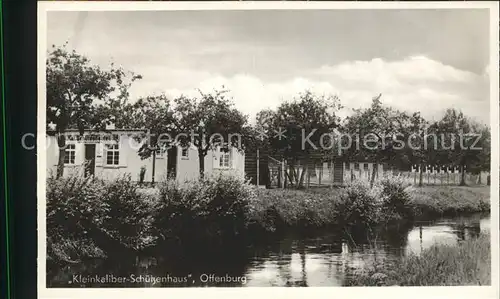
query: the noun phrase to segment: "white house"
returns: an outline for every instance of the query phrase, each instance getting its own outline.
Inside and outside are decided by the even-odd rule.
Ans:
[[[134,137],[148,132],[146,130],[136,129],[115,129],[105,131],[106,133],[87,130],[81,136],[77,130],[69,130],[65,133],[66,139],[64,171],[65,176],[77,171],[107,179],[112,179],[124,174],[130,174],[133,180],[139,181],[141,169],[145,168],[144,182],[152,182],[154,173],[154,180],[158,181],[167,176],[174,177],[180,181],[199,178],[199,169],[198,150],[193,146],[185,148],[179,146],[157,152],[156,157],[150,157],[143,160],[137,153],[142,144]],[[229,174],[244,177],[245,155],[233,147],[228,151],[219,149],[208,152],[204,159],[205,175],[220,174]],[[55,174],[57,169],[59,150],[57,142],[57,137],[49,132],[46,137],[47,145],[46,159],[48,175]]]

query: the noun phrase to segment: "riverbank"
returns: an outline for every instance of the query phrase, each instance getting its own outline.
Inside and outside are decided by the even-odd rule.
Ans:
[[[424,187],[415,187],[411,189],[413,200],[412,204],[416,209],[418,214],[422,216],[453,215],[468,213],[490,212],[490,186],[426,186]]]
[[[284,189],[258,189],[258,201],[253,204],[252,217],[260,220],[260,224],[270,231],[275,231],[277,227],[285,225],[291,227],[321,227],[339,224],[339,218],[344,211],[340,211],[342,200],[343,188],[323,188],[319,189],[297,190]],[[416,218],[436,218],[444,216],[452,216],[477,213],[488,213],[490,209],[490,186],[432,186],[416,187],[410,186],[404,189],[409,196],[408,201],[400,204],[406,206],[408,219],[399,219],[411,221]]]
[[[452,245],[436,244],[427,249],[423,250],[419,255],[411,254],[398,261],[392,263],[384,263],[384,265],[376,265],[370,268],[360,272],[356,272],[346,285],[351,286],[391,286],[395,285],[402,286],[456,286],[487,285],[491,285],[491,265],[490,234],[484,234],[476,238],[470,239],[461,242],[456,245]]]
[[[73,177],[61,180],[49,179],[47,197],[48,258],[53,262],[75,262],[82,259],[105,256],[107,252],[120,252],[120,258],[130,258],[138,254],[165,253],[165,249],[181,246],[185,249],[227,247],[227,244],[252,243],[260,238],[276,238],[277,233],[293,230],[308,232],[332,228],[344,230],[355,228],[359,233],[390,222],[398,224],[411,221],[423,215],[440,216],[448,213],[463,214],[489,211],[489,187],[414,187],[403,184],[396,178],[389,178],[378,183],[372,188],[364,182],[356,182],[344,188],[299,190],[281,189],[258,189],[237,178],[225,177],[215,177],[180,185],[174,182],[162,182],[156,189],[145,192],[128,178],[122,178],[111,182]]]

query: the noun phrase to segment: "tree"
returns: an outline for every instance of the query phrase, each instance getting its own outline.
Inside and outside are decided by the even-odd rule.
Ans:
[[[171,101],[163,94],[161,95],[141,97],[134,103],[129,103],[123,106],[123,110],[114,110],[117,114],[115,118],[116,123],[116,127],[121,128],[131,127],[145,129],[149,130],[147,135],[138,135],[134,136],[137,142],[142,142],[141,146],[137,152],[141,159],[146,159],[153,156],[152,182],[154,183],[154,178],[156,158],[157,151],[165,150],[174,144],[172,137],[175,133],[176,124],[175,126],[174,112]]]
[[[304,177],[308,170],[309,164],[317,159],[323,159],[324,148],[329,148],[333,142],[333,132],[338,126],[340,120],[336,113],[341,108],[340,101],[336,96],[318,96],[309,91],[305,91],[297,96],[291,101],[283,102],[275,111],[267,110],[261,111],[258,115],[258,128],[268,139],[268,144],[271,149],[271,153],[286,160],[291,172],[287,173],[290,183],[295,182],[295,186],[299,188],[303,187]],[[300,169],[298,164],[303,162],[302,172],[299,174]]]
[[[488,127],[480,124],[467,117],[460,111],[456,109],[447,109],[443,117],[436,124],[436,129],[440,143],[440,154],[439,156],[441,161],[451,163],[459,167],[461,176],[460,185],[465,185],[465,175],[468,168],[474,172],[485,170],[489,170],[490,152],[490,141],[491,143],[490,131]]]
[[[423,186],[423,170],[425,165],[436,161],[434,154],[433,148],[428,146],[429,138],[433,135],[429,133],[435,132],[435,125],[428,126],[429,124],[420,114],[420,112],[415,112],[409,117],[408,134],[408,141],[407,152],[413,165],[418,165],[419,177],[419,186]]]
[[[132,74],[132,80],[126,82],[127,74],[120,68],[114,68],[113,64],[109,70],[102,70],[99,66],[91,65],[89,59],[73,51],[67,50],[65,45],[61,47],[53,46],[53,50],[49,53],[46,63],[47,107],[47,128],[53,126],[58,139],[59,155],[56,177],[62,177],[64,170],[64,165],[66,141],[64,134],[68,129],[78,129],[81,136],[85,129],[102,129],[106,124],[111,122],[110,115],[102,112],[107,109],[102,108],[108,106],[108,110],[128,99],[128,89],[132,81],[141,78]]]
[[[437,142],[436,134],[437,130],[436,123],[430,123],[421,116],[419,112],[415,112],[410,116],[408,128],[409,137],[407,151],[411,161],[412,165],[418,165],[419,178],[418,183],[419,187],[421,187],[423,183],[424,166],[431,164],[444,166],[440,164],[439,153],[436,146]]]
[[[355,109],[353,115],[346,118],[344,125],[342,127],[342,132],[350,136],[351,144],[343,146],[348,149],[343,153],[351,160],[370,160],[379,163],[386,163],[399,168],[405,168],[410,166],[410,160],[408,156],[408,151],[405,151],[405,139],[410,133],[411,117],[405,113],[383,105],[381,100],[381,94],[373,98],[371,107],[363,109]],[[376,169],[374,166],[371,178],[371,185],[373,185],[376,173]]]
[[[162,148],[167,148],[173,144],[172,136],[175,132],[176,125],[174,117],[175,112],[169,99],[164,95],[160,95],[156,96],[149,96],[140,98],[135,103],[128,105],[129,109],[126,109],[128,113],[124,113],[124,116],[127,122],[123,121],[124,125],[131,127],[148,129],[149,134],[146,141],[139,149],[138,155],[143,159],[149,158],[153,154]]]
[[[216,149],[219,145],[224,150],[228,150],[232,147],[242,152],[244,148],[242,135],[247,125],[247,117],[235,108],[233,101],[225,96],[229,91],[223,88],[220,90],[215,90],[210,93],[204,93],[199,90],[200,98],[194,98],[180,97],[174,100],[175,104],[175,109],[176,129],[179,134],[185,134],[183,138],[178,139],[179,143],[183,146],[193,145],[197,147],[199,162],[199,169],[200,179],[204,179],[205,165],[205,157],[209,150]]]

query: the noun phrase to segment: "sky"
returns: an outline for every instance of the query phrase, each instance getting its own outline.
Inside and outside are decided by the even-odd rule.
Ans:
[[[106,68],[112,62],[143,76],[142,80],[135,82],[130,91],[132,100],[143,96],[164,93],[171,97],[186,95],[198,95],[197,89],[208,91],[224,86],[230,90],[237,107],[252,119],[261,109],[272,108],[306,90],[310,90],[321,95],[337,95],[344,106],[343,115],[348,115],[352,108],[368,107],[373,97],[381,93],[383,103],[408,112],[420,111],[428,119],[438,119],[446,108],[459,108],[468,116],[489,124],[489,11],[476,9],[418,10],[358,10],[264,10],[99,12],[49,12],[47,26],[48,46],[68,43],[68,47],[88,57],[93,63]]]

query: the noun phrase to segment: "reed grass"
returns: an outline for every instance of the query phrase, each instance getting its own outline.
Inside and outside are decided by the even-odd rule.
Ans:
[[[375,265],[361,272],[355,273],[352,278],[348,280],[347,286],[391,286],[395,285],[402,286],[469,286],[478,285],[482,286],[491,284],[491,259],[490,234],[484,234],[479,237],[460,242],[455,245],[436,244],[427,249],[423,250],[420,255],[412,253],[398,261],[382,265]]]

